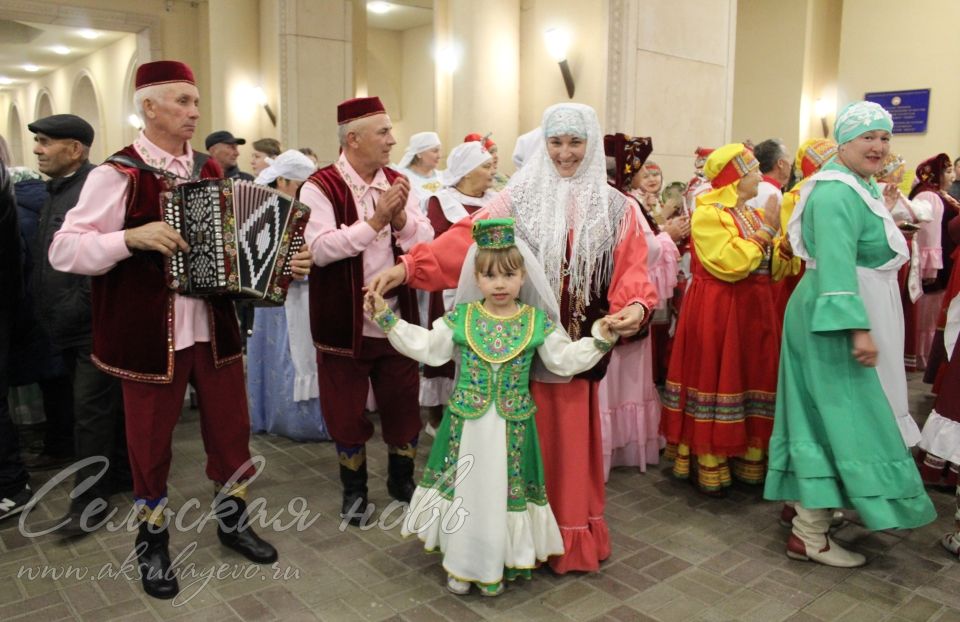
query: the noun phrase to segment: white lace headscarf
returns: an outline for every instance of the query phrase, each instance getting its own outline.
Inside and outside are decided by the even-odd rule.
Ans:
[[[518,237],[527,243],[544,268],[550,286],[560,301],[564,273],[569,273],[569,290],[573,298],[586,302],[591,287],[599,295],[603,284],[609,283],[613,268],[613,251],[623,230],[623,219],[631,204],[626,197],[608,186],[602,135],[596,113],[590,106],[573,103],[555,104],[544,111],[541,127],[544,135],[521,169],[511,178],[507,187],[515,218]],[[587,140],[585,155],[574,175],[566,178],[560,176],[547,153],[546,143],[552,136],[575,135]],[[573,235],[569,263],[566,256],[568,235],[571,230]]]

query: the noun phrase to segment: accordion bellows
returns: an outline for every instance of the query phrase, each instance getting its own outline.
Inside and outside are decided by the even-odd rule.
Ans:
[[[182,184],[161,195],[163,217],[184,239],[191,248],[188,252],[177,251],[166,262],[168,286],[180,294],[197,297],[222,295],[268,305],[284,305],[288,287],[293,277],[289,261],[304,243],[303,233],[309,217],[309,207],[271,188],[243,180],[211,179]]]

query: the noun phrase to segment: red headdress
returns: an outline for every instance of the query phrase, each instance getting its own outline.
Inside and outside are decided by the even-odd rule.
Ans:
[[[374,96],[349,99],[339,104],[337,108],[337,119],[338,125],[342,125],[358,119],[379,114],[384,114],[386,111],[380,99]]]
[[[137,69],[135,80],[135,90],[155,85],[180,82],[184,82],[196,85],[194,74],[188,65],[179,61],[163,60],[141,64]]]

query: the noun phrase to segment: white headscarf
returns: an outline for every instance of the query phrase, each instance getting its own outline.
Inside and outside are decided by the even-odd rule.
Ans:
[[[609,283],[613,267],[613,251],[623,231],[623,219],[632,204],[624,195],[608,186],[603,142],[597,115],[591,107],[573,102],[550,106],[543,114],[542,129],[544,138],[540,139],[521,169],[511,178],[507,188],[516,221],[517,237],[525,241],[540,261],[559,301],[564,273],[569,273],[569,291],[574,298],[585,302],[592,287],[597,294],[602,283]],[[586,153],[573,177],[560,177],[547,153],[546,142],[550,137],[567,134],[578,135],[586,139]],[[567,264],[568,233],[573,230],[572,250]]]
[[[440,139],[437,133],[429,131],[414,134],[410,137],[410,141],[398,165],[398,168],[408,168],[414,157],[420,153],[441,145]]]
[[[485,149],[479,141],[470,141],[459,145],[452,150],[447,158],[448,168],[441,173],[441,180],[444,186],[449,187],[454,186],[467,175],[479,166],[492,159],[492,155]]]
[[[304,181],[318,169],[312,160],[304,154],[297,150],[291,149],[282,153],[275,158],[266,158],[268,167],[262,170],[254,182],[257,184],[268,185],[280,177],[296,181]]]
[[[538,143],[542,142],[543,135],[540,127],[537,127],[532,130],[518,137],[515,146],[512,156],[512,160],[517,170],[520,169],[529,158],[532,152],[536,147]]]

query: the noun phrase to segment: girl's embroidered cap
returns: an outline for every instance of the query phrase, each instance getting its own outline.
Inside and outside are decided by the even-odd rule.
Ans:
[[[494,219],[480,220],[474,223],[472,231],[473,237],[479,248],[493,249],[515,247],[514,218],[504,218],[502,219]]]

